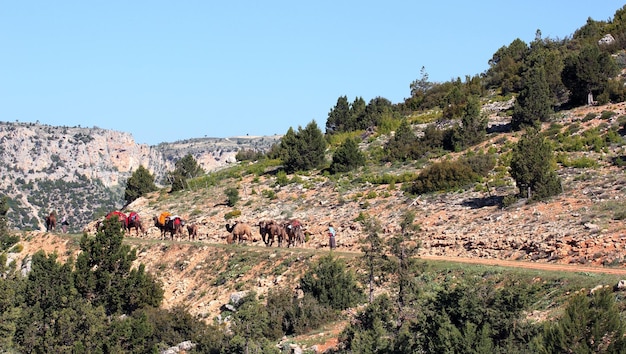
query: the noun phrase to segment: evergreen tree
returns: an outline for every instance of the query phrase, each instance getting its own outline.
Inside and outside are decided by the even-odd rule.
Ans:
[[[521,74],[524,66],[524,62],[528,51],[528,47],[526,43],[518,38],[513,41],[509,46],[504,46],[497,50],[489,61],[489,68],[486,74],[487,87],[501,87],[503,96],[512,92],[518,92],[521,86]]]
[[[593,102],[593,96],[603,93],[607,86],[608,80],[613,77],[618,73],[618,68],[610,54],[599,49],[597,45],[593,44],[587,46],[576,52],[566,59],[562,76],[563,82],[571,92],[570,102],[575,105],[582,105],[588,103],[589,97]]]
[[[394,258],[390,264],[393,273],[396,278],[397,286],[396,298],[398,309],[398,328],[402,327],[402,325],[407,318],[412,317],[409,313],[413,303],[417,297],[417,290],[416,276],[419,272],[417,260],[417,256],[420,246],[419,240],[415,238],[416,231],[419,230],[419,225],[414,224],[415,213],[411,211],[407,211],[403,216],[400,224],[401,232],[388,239],[388,248],[391,254]]]
[[[364,114],[358,115],[356,129],[365,130],[371,127],[375,127],[379,126],[385,116],[394,116],[395,112],[393,104],[387,99],[383,97],[376,97],[369,102],[365,108]]]
[[[379,221],[374,218],[369,218],[364,221],[364,229],[366,230],[367,234],[366,238],[362,240],[361,250],[363,254],[362,258],[365,264],[367,272],[367,280],[369,291],[368,299],[371,304],[374,300],[374,293],[375,279],[383,277],[385,269],[385,263],[389,262],[385,252],[385,246],[382,239],[379,235],[382,231],[382,227]]]
[[[540,66],[530,68],[524,75],[523,82],[523,88],[518,97],[515,103],[511,124],[513,129],[518,130],[526,126],[538,128],[542,122],[546,122],[553,112],[552,105],[552,101],[550,89],[546,80],[545,70]]]
[[[347,353],[393,353],[392,345],[397,336],[395,334],[395,310],[392,302],[386,293],[379,296],[364,309],[358,313],[356,317],[342,332],[339,338],[341,345]],[[417,351],[406,351],[400,350],[395,353],[408,353]]]
[[[359,121],[363,120],[367,106],[366,102],[363,98],[359,96],[351,103],[350,110],[350,118],[349,120],[350,124],[346,126],[347,131],[355,131],[361,129],[359,125]]]
[[[336,105],[329,113],[328,118],[326,124],[326,133],[329,134],[334,134],[334,133],[347,131],[346,129],[350,127],[351,125],[349,121],[351,117],[350,106],[348,102],[347,96],[342,96],[338,98]]]
[[[448,93],[445,98],[445,101],[443,107],[443,118],[448,119],[455,119],[461,117],[467,103],[467,95],[463,89],[461,80],[458,78],[452,83],[453,87]]]
[[[518,187],[520,196],[529,198],[535,200],[542,200],[558,194],[562,192],[561,182],[555,171],[555,165],[553,152],[549,143],[534,129],[529,129],[518,142],[514,149],[510,166],[510,172]]]
[[[234,207],[236,204],[240,199],[239,192],[237,188],[234,187],[230,187],[225,190],[225,193],[227,198],[227,202],[226,202],[229,207]]]
[[[283,137],[280,144],[280,156],[283,161],[286,171],[290,172],[294,172],[298,170],[309,170],[320,167],[324,162],[324,156],[326,148],[326,141],[321,131],[313,119],[304,129],[300,128],[296,134],[291,127]]]
[[[5,195],[0,195],[0,252],[8,249],[19,241],[19,236],[12,235],[9,229],[7,220],[7,216],[9,209],[8,199]]]
[[[410,125],[406,119],[403,119],[395,132],[394,136],[387,142],[385,150],[389,161],[406,161],[418,158],[417,150],[418,140]]]
[[[137,309],[146,306],[158,306],[163,299],[163,291],[158,283],[146,272],[144,266],[135,269],[131,269],[133,263],[137,258],[135,249],[131,249],[129,245],[122,244],[124,232],[119,226],[119,221],[112,218],[105,221],[103,230],[98,232],[95,237],[88,237],[85,233],[80,242],[82,252],[77,256],[75,278],[76,288],[83,297],[91,299],[94,305],[102,305],[108,314],[124,313],[128,314]]]
[[[304,293],[312,295],[320,304],[329,306],[334,309],[341,310],[355,306],[363,297],[363,296],[352,273],[346,269],[345,263],[329,254],[320,258],[319,262],[301,277],[300,286]]]
[[[452,136],[453,143],[455,150],[459,151],[481,142],[485,139],[488,121],[486,117],[481,114],[481,106],[478,98],[474,96],[471,96],[464,108],[463,112],[461,125],[456,127]]]
[[[614,296],[610,289],[602,289],[589,296],[581,292],[572,298],[566,308],[561,318],[554,321],[547,321],[544,327],[541,353],[626,353],[626,341],[625,337],[626,325],[622,317]]]
[[[182,159],[178,160],[175,164],[175,170],[169,173],[169,178],[172,185],[171,191],[173,192],[181,190],[185,188],[187,180],[193,178],[203,175],[205,172],[197,162],[191,154],[186,154]]]
[[[347,172],[356,169],[357,167],[365,165],[365,157],[362,152],[361,152],[355,139],[348,137],[336,150],[333,155],[330,170],[331,173],[336,173]]]
[[[545,74],[545,78],[549,88],[550,94],[550,101],[551,107],[557,107],[567,102],[569,93],[562,80],[562,74],[564,66],[564,57],[562,51],[562,43],[554,40],[546,39],[541,39],[540,31],[538,31],[536,40],[531,43],[530,52],[528,56],[526,65],[528,68],[537,67],[543,67]]]
[[[146,194],[158,190],[154,182],[154,177],[147,169],[140,165],[133,173],[131,177],[128,179],[124,195],[124,198],[128,204],[140,197]]]

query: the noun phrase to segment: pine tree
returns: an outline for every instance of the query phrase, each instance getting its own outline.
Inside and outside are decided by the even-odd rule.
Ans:
[[[5,195],[0,195],[0,252],[8,249],[12,246],[19,241],[19,236],[12,235],[9,229],[7,219],[7,215],[10,209],[9,208],[8,199]]]
[[[187,180],[193,178],[203,175],[205,172],[197,162],[191,154],[186,154],[182,159],[178,160],[175,164],[175,170],[169,173],[169,178],[172,185],[171,192],[179,191],[185,189],[186,183]]]
[[[550,353],[626,353],[626,340],[624,336],[626,332],[626,324],[621,316],[612,291],[606,289],[602,289],[589,296],[581,292],[573,297],[568,304],[561,318],[555,321],[547,322],[544,328],[541,352]]]
[[[301,279],[300,286],[304,293],[312,295],[320,304],[329,306],[334,309],[341,310],[354,306],[363,298],[363,294],[359,288],[354,276],[346,267],[345,263],[329,254],[319,259],[318,263],[311,268]]]
[[[563,82],[571,92],[570,101],[575,105],[580,105],[588,103],[588,94],[597,95],[603,92],[607,86],[608,80],[616,75],[619,70],[614,60],[609,53],[600,50],[597,45],[593,44],[585,47],[580,50],[575,52],[565,60],[565,65],[563,71]]]
[[[147,169],[140,165],[133,173],[131,177],[127,181],[124,197],[125,201],[129,204],[133,201],[142,196],[150,192],[156,191],[158,189],[154,183],[154,177]]]
[[[385,246],[382,239],[379,235],[382,231],[382,227],[379,221],[374,218],[369,218],[364,221],[364,229],[366,230],[367,234],[366,238],[362,240],[361,250],[363,254],[362,258],[366,266],[367,272],[367,280],[369,291],[369,297],[368,299],[371,304],[374,300],[374,293],[375,279],[384,274],[382,274],[385,268],[385,264],[388,260],[385,254]]]
[[[516,100],[512,117],[511,125],[514,130],[518,130],[524,127],[540,127],[541,122],[546,122],[553,112],[552,105],[552,95],[546,77],[545,72],[542,66],[535,66],[526,71],[523,77],[523,88]]]
[[[358,145],[355,139],[348,137],[337,149],[333,154],[332,161],[330,168],[330,172],[334,174],[336,173],[347,172],[356,169],[357,167],[365,165],[365,157],[359,149]]]
[[[332,134],[340,132],[344,132],[350,125],[349,121],[350,119],[350,106],[347,99],[347,96],[342,96],[338,98],[335,107],[329,112],[326,124],[326,134]]]
[[[122,313],[129,314],[136,309],[146,306],[158,306],[163,298],[163,291],[158,283],[146,272],[143,266],[131,270],[133,263],[137,258],[135,249],[131,249],[129,245],[123,243],[124,231],[120,229],[118,221],[112,218],[105,221],[104,229],[96,234],[95,238],[84,235],[80,242],[81,252],[78,256],[76,262],[75,280],[76,288],[83,297],[90,299],[94,305],[102,305],[108,314]]]
[[[452,136],[453,145],[455,150],[459,151],[481,142],[485,139],[488,121],[486,117],[481,114],[481,107],[478,97],[471,96],[468,101],[463,110],[462,120],[461,125],[456,127]]]
[[[309,170],[321,167],[325,160],[324,159],[326,147],[326,141],[321,131],[313,119],[303,130],[300,126],[296,134],[291,126],[281,140],[279,156],[283,161],[286,172],[294,172],[300,170]]]
[[[558,194],[562,192],[561,182],[555,171],[553,150],[550,145],[538,131],[534,129],[529,129],[518,142],[514,149],[510,166],[510,172],[512,177],[516,182],[521,197],[526,197],[535,200],[542,200]]]
[[[417,296],[417,290],[416,275],[419,271],[417,261],[417,256],[420,246],[419,240],[415,239],[415,234],[419,229],[419,225],[414,224],[415,213],[411,211],[407,211],[403,216],[400,224],[401,232],[388,239],[388,248],[390,252],[395,258],[390,264],[393,268],[393,273],[397,280],[397,289],[396,298],[398,309],[398,328],[400,328],[406,319],[410,317],[409,313],[413,303]]]
[[[405,161],[418,158],[417,154],[418,140],[410,125],[406,119],[403,119],[396,130],[394,135],[387,143],[385,149],[387,156],[388,161]]]

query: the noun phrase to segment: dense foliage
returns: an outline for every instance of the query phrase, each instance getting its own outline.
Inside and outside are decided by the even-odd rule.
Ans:
[[[186,154],[182,159],[178,160],[175,164],[175,170],[170,172],[168,175],[168,178],[171,183],[171,191],[174,192],[178,191],[183,190],[187,187],[187,180],[203,175],[205,172],[195,159],[191,154]]]
[[[348,137],[335,151],[332,157],[332,162],[330,166],[330,173],[341,173],[350,171],[365,165],[365,156],[359,149],[358,144],[356,140]]]
[[[127,181],[124,196],[125,201],[129,204],[136,199],[150,192],[156,191],[157,188],[154,182],[154,176],[144,167],[141,164],[133,173],[131,177]]]
[[[284,163],[284,169],[289,172],[305,171],[321,167],[325,162],[325,152],[327,144],[321,131],[315,121],[311,121],[304,129],[299,127],[297,132],[290,128],[281,140],[276,153]]]
[[[556,173],[555,168],[554,154],[550,145],[541,134],[534,129],[529,129],[519,141],[514,149],[510,165],[512,178],[515,180],[521,197],[542,200],[561,193],[562,188],[560,179]]]

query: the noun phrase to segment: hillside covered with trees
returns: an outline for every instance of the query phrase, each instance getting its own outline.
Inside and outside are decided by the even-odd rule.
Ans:
[[[19,252],[20,238],[6,227],[7,201],[0,202],[0,244],[3,249],[0,288],[0,347],[10,352],[152,353],[189,340],[188,352],[219,353],[278,353],[289,348],[276,346],[283,337],[307,334],[346,319],[336,344],[328,353],[503,353],[626,352],[625,296],[608,286],[584,292],[600,279],[561,275],[506,272],[500,269],[439,266],[420,261],[420,225],[414,212],[402,211],[397,229],[387,238],[380,220],[364,211],[356,218],[363,231],[357,256],[328,254],[297,257],[273,255],[281,265],[299,267],[294,286],[277,287],[262,296],[249,291],[226,306],[219,318],[194,318],[184,308],[162,309],[163,287],[142,265],[132,267],[138,251],[125,243],[119,225],[113,219],[93,235],[83,234],[77,246],[79,250],[61,264],[55,254],[35,253],[29,273],[23,275],[17,262],[6,263],[6,251]],[[384,185],[411,198],[474,189],[488,192],[501,186],[514,186],[515,192],[494,201],[501,207],[545,201],[564,192],[559,168],[592,168],[597,162],[584,154],[591,152],[611,156],[601,162],[618,169],[624,167],[624,137],[626,118],[609,111],[565,125],[554,120],[561,112],[580,106],[626,101],[625,79],[620,74],[626,66],[626,7],[617,10],[611,22],[590,20],[567,39],[542,38],[540,30],[531,44],[517,39],[495,52],[485,73],[440,83],[430,82],[426,70],[410,86],[412,95],[403,102],[393,103],[380,96],[367,103],[361,98],[339,97],[329,113],[323,132],[315,120],[304,127],[290,127],[280,141],[265,153],[241,150],[237,159],[251,172],[274,179],[278,186],[297,182],[305,175],[338,185]],[[229,207],[239,206],[241,170],[234,169],[213,174],[204,172],[190,154],[179,160],[168,175],[171,182],[157,198],[177,198],[195,188],[211,189],[221,177],[233,182],[225,198]],[[233,290],[246,290],[238,278],[252,264],[268,261],[267,253],[248,252],[242,247],[215,251],[208,264],[227,264],[211,287],[234,279]],[[124,197],[129,204],[157,190],[153,176],[142,165],[128,180]],[[604,123],[587,129],[579,123],[598,118]],[[263,196],[272,201],[271,189]],[[506,131],[511,139],[497,136]],[[624,212],[613,217],[623,221]],[[482,144],[491,137],[494,144]],[[238,212],[234,208],[225,220]]]

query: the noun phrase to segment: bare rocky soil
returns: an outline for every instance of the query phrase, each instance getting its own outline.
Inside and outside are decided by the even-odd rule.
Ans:
[[[174,193],[158,192],[135,201],[127,209],[139,213],[148,225],[152,225],[152,217],[165,211],[182,216],[188,224],[196,224],[199,228],[199,239],[189,243],[186,234],[174,241],[161,240],[157,227],[148,227],[148,235],[129,237],[129,242],[137,245],[139,257],[137,261],[142,263],[162,281],[165,291],[165,308],[183,304],[193,314],[208,320],[216,318],[233,293],[242,290],[252,290],[263,296],[272,287],[293,285],[309,260],[327,252],[327,225],[332,222],[337,230],[338,252],[349,258],[358,256],[360,240],[366,235],[357,219],[361,213],[377,218],[384,227],[384,239],[399,231],[399,223],[405,211],[412,210],[420,227],[421,257],[425,258],[562,271],[601,272],[626,275],[626,228],[620,215],[626,215],[626,176],[623,169],[611,165],[611,158],[623,155],[621,146],[608,153],[584,153],[601,163],[598,168],[558,170],[564,189],[563,194],[546,202],[527,204],[523,201],[503,209],[501,205],[503,197],[517,193],[513,182],[483,191],[472,190],[429,195],[416,198],[405,195],[398,186],[359,185],[335,181],[319,175],[299,176],[302,181],[284,186],[276,186],[276,177],[269,173],[262,176],[248,175],[223,181],[219,186]],[[261,242],[256,224],[263,219],[283,220],[297,218],[305,225],[309,239],[306,245],[288,249],[268,248]],[[227,187],[238,187],[241,198],[236,208],[242,212],[237,221],[250,223],[254,229],[253,239],[242,245],[225,245],[227,236],[225,215],[234,209],[225,205]],[[76,249],[76,241],[37,231],[25,237],[23,254],[29,254],[38,249],[59,253],[61,260]],[[561,113],[560,120],[564,123],[579,121],[582,127],[603,124],[599,119],[581,122],[589,112],[612,111],[624,116],[624,104],[590,108]],[[503,149],[503,140],[515,141],[520,133],[505,133],[492,136],[481,148]],[[237,256],[255,260],[256,266],[245,269],[237,269]],[[93,222],[84,230],[93,233]],[[220,284],[220,278],[226,278],[227,282]],[[326,344],[332,344],[332,334]]]

